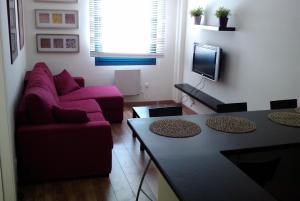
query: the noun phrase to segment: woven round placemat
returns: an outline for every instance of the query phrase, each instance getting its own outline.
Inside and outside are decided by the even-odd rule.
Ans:
[[[245,118],[230,116],[217,116],[207,119],[206,124],[209,127],[215,130],[227,133],[240,134],[244,133],[248,133],[256,130],[256,124],[253,122]]]
[[[299,107],[294,110],[298,113],[300,113],[300,107]]]
[[[183,120],[175,119],[165,119],[161,120],[158,120],[152,123],[149,128],[153,133],[164,136],[169,137],[178,138],[191,137],[197,135],[201,132],[201,127],[196,124],[192,122]]]
[[[268,115],[269,119],[276,123],[281,124],[286,126],[295,127],[300,127],[300,114],[296,113],[288,112],[274,112],[269,114]]]

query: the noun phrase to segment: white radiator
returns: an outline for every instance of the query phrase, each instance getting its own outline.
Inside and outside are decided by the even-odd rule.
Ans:
[[[135,95],[137,95],[141,93],[141,78],[140,73],[141,75],[141,70],[115,70],[115,83],[124,96]]]

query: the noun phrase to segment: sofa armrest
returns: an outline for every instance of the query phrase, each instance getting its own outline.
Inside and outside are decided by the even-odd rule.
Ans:
[[[80,87],[84,87],[85,85],[85,81],[83,77],[73,77],[74,79]]]

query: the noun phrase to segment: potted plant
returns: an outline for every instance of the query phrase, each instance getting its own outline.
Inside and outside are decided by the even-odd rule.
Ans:
[[[232,15],[231,14],[230,11],[231,13],[230,9],[224,8],[225,7],[221,7],[217,9],[215,14],[217,18],[219,18],[220,27],[227,27],[228,20],[228,16]]]
[[[200,25],[201,21],[201,18],[204,13],[204,9],[201,7],[197,7],[199,8],[195,8],[190,11],[191,16],[194,17],[195,23],[196,25]]]

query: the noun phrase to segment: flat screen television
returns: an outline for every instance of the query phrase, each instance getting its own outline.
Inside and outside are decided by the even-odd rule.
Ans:
[[[192,71],[196,73],[200,74],[206,78],[211,80],[214,81],[218,81],[219,76],[219,72],[221,57],[222,49],[219,47],[212,46],[208,45],[202,45],[195,43],[194,46],[193,62]]]

